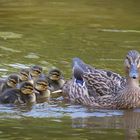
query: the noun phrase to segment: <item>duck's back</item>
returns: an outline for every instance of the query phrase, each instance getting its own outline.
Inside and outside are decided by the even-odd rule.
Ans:
[[[84,81],[85,81],[87,86],[90,91],[90,95],[92,95],[92,91],[100,96],[106,95],[110,95],[116,93],[117,93],[121,90],[124,89],[124,88],[126,84],[126,79],[118,74],[110,71],[95,69],[93,69],[91,73],[87,72],[86,71],[83,75]]]
[[[12,89],[8,89],[5,91],[3,93],[0,97],[0,102],[3,103],[15,103],[13,104],[18,103],[23,102],[21,100],[20,91],[14,88]]]

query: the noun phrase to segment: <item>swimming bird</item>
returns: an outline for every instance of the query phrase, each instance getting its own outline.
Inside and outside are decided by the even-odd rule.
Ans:
[[[83,93],[79,93],[82,95],[75,99],[78,103],[94,107],[94,108],[98,107],[96,108],[116,109],[129,109],[136,108],[140,107],[140,89],[139,85],[140,73],[140,56],[139,52],[135,50],[132,50],[127,53],[124,63],[126,75],[126,84],[124,88],[116,93],[109,95],[95,97],[91,96],[88,96]],[[76,94],[75,96],[77,96]]]
[[[43,102],[44,102],[48,100],[50,96],[50,90],[48,88],[48,81],[47,80],[43,78],[40,78],[36,80],[34,84],[35,91],[37,103],[40,102],[38,103]]]
[[[43,72],[43,68],[42,67],[38,65],[33,65],[35,66],[31,66],[30,69],[30,78],[32,83],[34,83],[39,77],[43,77],[44,76],[42,72]]]
[[[12,88],[16,87],[19,82],[19,78],[18,74],[10,74],[6,79],[1,81],[0,84],[0,94],[6,90]]]
[[[33,84],[29,83],[31,82],[24,81],[26,82],[23,82],[18,85],[20,87],[16,88],[13,88],[5,90],[0,97],[0,103],[11,104],[19,104],[28,103],[32,103],[36,102],[36,97],[34,91]]]
[[[62,72],[57,68],[52,68],[48,73],[47,78],[48,83],[49,81],[49,85],[51,92],[57,91],[61,89],[62,89],[63,85],[64,85],[65,81],[62,75]]]
[[[28,68],[22,68],[22,70],[21,68],[19,72],[20,82],[26,81],[30,81],[31,79],[30,73],[30,69]]]

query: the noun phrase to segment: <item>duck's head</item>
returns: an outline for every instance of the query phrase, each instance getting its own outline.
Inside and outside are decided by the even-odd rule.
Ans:
[[[133,79],[138,79],[140,76],[140,53],[139,52],[135,50],[131,50],[131,52],[130,50],[126,56],[125,61],[124,65],[125,63],[126,73],[129,75],[127,76]]]
[[[56,68],[54,68],[50,70],[48,74],[49,78],[50,79],[54,81],[57,81],[61,78],[62,74],[60,70]]]
[[[38,77],[40,74],[41,76],[41,74],[43,70],[43,68],[41,66],[37,65],[33,66],[30,68],[30,73],[31,77]]]
[[[27,68],[23,69],[22,68],[19,72],[19,76],[21,81],[28,81],[29,79],[30,74],[30,70]]]
[[[6,82],[8,86],[12,88],[16,87],[16,86],[19,82],[19,76],[16,74],[12,74],[8,76]]]
[[[48,87],[49,84],[47,80],[40,78],[37,80],[36,81],[34,85],[35,89],[41,92],[44,91],[45,91],[49,88]]]
[[[19,85],[19,88],[21,92],[22,93],[26,95],[30,95],[30,94],[34,93],[34,89],[33,84],[27,81],[23,82]]]

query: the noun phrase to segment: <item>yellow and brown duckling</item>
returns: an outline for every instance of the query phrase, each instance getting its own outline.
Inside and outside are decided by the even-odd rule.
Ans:
[[[38,79],[41,75],[43,71],[43,68],[42,67],[38,65],[33,65],[35,66],[31,66],[30,71],[30,75],[33,80],[34,80]]]
[[[19,82],[19,76],[16,74],[10,74],[5,80],[1,81],[0,86],[0,94],[6,90],[10,88],[12,88],[16,87]]]
[[[50,70],[48,74],[47,79],[49,83],[49,85],[51,92],[52,92],[62,89],[63,85],[64,85],[65,81],[62,75],[62,73],[59,69],[55,68],[54,68]]]
[[[30,69],[28,68],[22,68],[22,70],[21,68],[19,72],[20,82],[28,81],[31,80],[30,73]]]
[[[140,73],[140,56],[139,52],[135,51],[136,50],[132,50],[127,53],[124,63],[125,64],[126,76],[126,86],[121,90],[117,92],[117,94],[115,93],[111,95],[100,96],[96,97],[92,97],[84,94],[84,92],[79,93],[79,94],[75,92],[73,96],[75,97],[75,101],[81,104],[82,104],[94,107],[94,108],[98,108],[115,109],[124,109],[139,108],[140,106],[140,89],[139,85]]]
[[[28,103],[32,103],[36,102],[36,96],[35,96],[33,84],[30,84],[32,83],[25,81],[27,82],[24,82],[20,83],[18,88],[13,88],[5,90],[1,96],[0,97],[0,103],[11,104],[21,104]]]
[[[50,96],[50,90],[47,88],[49,88],[48,85],[48,81],[47,80],[43,78],[40,78],[36,80],[34,84],[34,86],[36,97],[37,102],[43,102],[47,101]]]

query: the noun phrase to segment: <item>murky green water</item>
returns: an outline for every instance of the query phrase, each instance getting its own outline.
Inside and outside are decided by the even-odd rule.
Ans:
[[[138,0],[105,0],[107,1],[99,0],[0,0],[0,75],[5,76],[12,72],[16,72],[21,68],[36,64],[43,66],[45,73],[50,68],[54,66],[60,68],[63,72],[65,77],[69,78],[71,74],[71,59],[76,56],[79,57],[88,63],[99,68],[110,69],[123,75],[123,59],[128,50],[133,49],[140,51],[140,7],[139,9],[140,1]],[[97,110],[86,108],[81,106],[67,105],[59,103],[53,104],[37,104],[31,107],[0,106],[0,140],[14,140],[19,139],[32,140],[44,140],[48,139],[55,140],[71,139],[76,140],[98,139],[111,140],[119,140],[128,139],[138,140],[140,136],[140,110],[121,111],[109,110]]]

